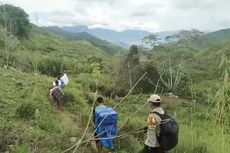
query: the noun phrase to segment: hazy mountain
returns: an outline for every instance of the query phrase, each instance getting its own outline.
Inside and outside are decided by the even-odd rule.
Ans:
[[[77,33],[82,32],[86,32],[99,38],[113,43],[123,47],[128,48],[133,44],[137,44],[138,45],[142,44],[142,42],[143,38],[151,34],[152,33],[148,31],[138,30],[127,30],[119,32],[114,30],[99,28],[97,28],[91,29],[86,26],[82,25],[78,25],[80,26],[73,26],[67,27],[69,26],[63,27],[61,28],[64,30],[70,32]],[[165,38],[165,37],[174,33],[176,33],[173,31],[167,31],[163,32],[160,32],[158,33],[160,37],[161,38]]]
[[[120,46],[128,48],[129,47],[133,44],[141,44],[143,38],[151,33],[147,31],[135,30],[127,30],[119,32],[114,30],[100,28],[90,29],[86,26],[75,26],[73,27],[62,27],[63,30],[75,33],[84,32],[86,32],[99,38],[116,44]]]
[[[138,44],[136,45],[142,44],[142,39],[146,36],[150,35],[152,33],[151,32],[139,30],[127,30],[119,32],[114,30],[99,28],[97,28],[91,29],[86,26],[82,25],[78,26],[66,27],[62,27],[63,31],[67,31],[73,33],[78,33],[85,32],[90,34],[101,39],[108,41],[123,47],[128,48],[133,44]],[[208,46],[206,45],[216,44],[230,38],[230,29],[224,29],[218,31],[206,33],[204,36],[205,41],[201,42],[193,42],[194,46],[201,48]],[[165,38],[165,37],[176,33],[178,31],[165,31],[157,33],[161,39]]]

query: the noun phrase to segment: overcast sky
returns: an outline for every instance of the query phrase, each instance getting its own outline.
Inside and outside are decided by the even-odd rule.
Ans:
[[[168,31],[186,29],[191,29],[193,28],[206,31],[226,28],[230,28],[230,0],[0,0],[2,2],[12,4],[23,8],[30,16],[31,22],[36,23],[36,13],[38,17],[38,26],[47,26],[54,25],[58,26],[81,25],[87,25],[91,27],[101,27],[118,30],[133,29],[140,29],[154,32],[159,31]]]

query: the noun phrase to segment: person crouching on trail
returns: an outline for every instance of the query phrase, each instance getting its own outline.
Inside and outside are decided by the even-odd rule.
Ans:
[[[160,146],[157,139],[157,135],[160,131],[160,129],[158,125],[161,123],[161,119],[157,114],[151,113],[150,113],[147,120],[148,125],[147,130],[147,139],[146,139],[144,147],[139,153],[164,153],[164,151]],[[150,105],[152,112],[158,112],[162,114],[164,114],[164,111],[161,106],[161,100],[160,96],[153,94],[153,96],[152,94],[148,100],[148,101]]]
[[[54,85],[50,91],[50,92],[49,96],[52,101],[56,103],[56,105],[60,104],[62,99],[64,96],[64,94],[59,85],[59,81],[57,79],[55,82],[55,87]]]
[[[98,153],[102,153],[103,151],[102,147],[103,148],[105,148],[109,150],[109,153],[113,153],[112,152],[114,148],[114,143],[117,133],[117,124],[118,114],[110,107],[104,105],[104,101],[102,97],[98,97],[96,101],[96,107],[94,110],[94,115],[95,133],[94,132],[95,137],[95,141],[97,148]]]

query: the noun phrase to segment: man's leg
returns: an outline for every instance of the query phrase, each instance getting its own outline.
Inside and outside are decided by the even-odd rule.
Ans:
[[[97,150],[98,153],[102,153],[102,147],[100,143],[99,136],[98,138],[96,131],[94,134],[95,138],[95,142]]]
[[[113,153],[113,150],[111,149],[109,149],[108,153]]]
[[[155,152],[158,153],[165,153],[165,152],[162,148],[158,147],[160,148],[156,148]]]
[[[152,153],[150,152],[151,150],[150,151],[146,145],[145,144],[144,148],[138,153]]]
[[[165,152],[162,148],[158,147],[154,148],[150,148],[148,149],[148,153],[165,153]]]
[[[102,147],[99,140],[96,140],[96,145],[98,153],[102,153]]]
[[[97,149],[97,151],[98,153],[102,153],[102,147],[99,140],[95,140],[96,145]],[[98,139],[98,137],[94,137],[97,139]]]

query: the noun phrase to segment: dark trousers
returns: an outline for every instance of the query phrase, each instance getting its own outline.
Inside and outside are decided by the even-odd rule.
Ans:
[[[139,153],[165,153],[163,149],[159,147],[153,148],[146,145],[144,147]]]

